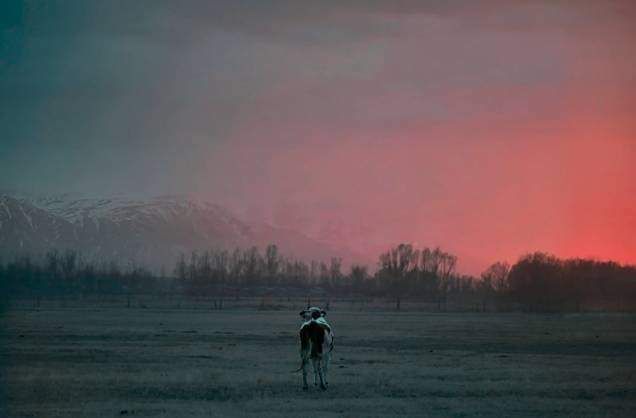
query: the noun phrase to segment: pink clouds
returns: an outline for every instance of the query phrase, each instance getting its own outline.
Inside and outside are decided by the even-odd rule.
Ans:
[[[530,19],[516,25],[477,11],[458,15],[367,15],[391,28],[390,35],[345,45],[323,44],[291,52],[296,71],[272,84],[242,108],[244,117],[237,119],[218,164],[237,178],[224,196],[238,208],[256,208],[271,221],[294,228],[321,239],[343,242],[373,257],[386,246],[402,241],[442,246],[458,254],[462,270],[476,273],[498,258],[512,261],[525,252],[544,249],[562,256],[592,256],[636,263],[636,241],[633,237],[636,174],[635,125],[630,118],[636,98],[632,73],[636,60],[629,52],[634,32],[621,18],[605,10],[595,30],[589,28],[595,6],[581,11],[545,3],[529,8],[532,13],[552,13],[548,23]]]

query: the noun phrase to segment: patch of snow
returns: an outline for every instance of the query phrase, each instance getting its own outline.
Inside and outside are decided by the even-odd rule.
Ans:
[[[7,214],[8,218],[8,219],[12,219],[12,214],[9,208],[5,202],[3,200],[1,203],[3,208]]]
[[[22,214],[33,231],[35,229],[33,224],[32,217],[28,214],[25,211],[23,206],[20,206],[19,208]]]

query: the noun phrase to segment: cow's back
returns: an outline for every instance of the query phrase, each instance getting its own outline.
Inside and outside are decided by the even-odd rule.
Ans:
[[[310,350],[310,358],[322,357],[323,352],[326,350],[330,350],[332,344],[331,331],[329,327],[320,324],[316,321],[312,320],[304,324],[300,331],[301,347],[302,351]]]

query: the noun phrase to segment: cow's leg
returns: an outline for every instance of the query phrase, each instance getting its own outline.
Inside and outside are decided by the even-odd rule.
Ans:
[[[303,390],[308,390],[307,373],[307,363],[308,363],[304,358],[302,361],[302,368],[303,386]]]
[[[314,386],[317,386],[318,384],[318,360],[317,358],[313,358],[311,359],[314,375]]]
[[[324,390],[326,389],[325,379],[324,378],[322,364],[322,359],[316,359],[315,362],[315,367],[317,368],[320,381],[320,388]]]
[[[328,384],[328,372],[331,354],[331,353],[328,352],[323,355],[322,364],[322,371],[324,378],[324,383],[326,387]]]
[[[328,370],[330,365],[331,353],[333,346],[333,335],[329,332],[325,330],[323,346],[322,349],[323,353],[322,358],[322,369],[324,380],[325,385],[328,385]]]

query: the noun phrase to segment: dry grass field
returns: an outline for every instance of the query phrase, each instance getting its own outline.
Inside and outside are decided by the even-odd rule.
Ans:
[[[299,363],[297,341],[298,311],[257,311],[253,309],[204,310],[96,307],[75,308],[12,309],[0,318],[3,393],[1,415],[11,417],[235,417],[392,417],[439,416],[634,417],[636,412],[636,316],[621,314],[541,315],[358,311],[332,310],[328,317],[334,326],[336,345],[330,377],[330,386],[326,393],[312,387],[307,393],[301,390],[301,375],[292,373]]]

